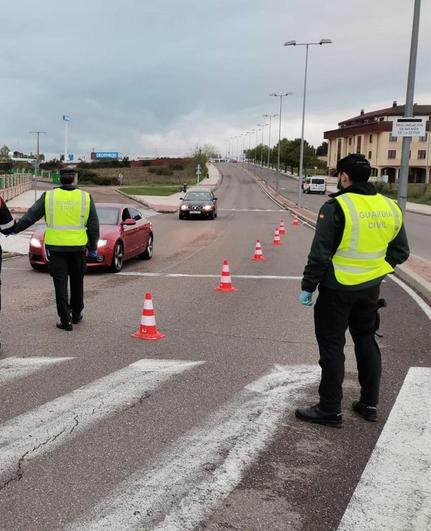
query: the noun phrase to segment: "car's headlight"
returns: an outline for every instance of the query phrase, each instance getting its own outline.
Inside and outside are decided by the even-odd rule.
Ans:
[[[181,205],[181,210],[187,210],[190,208],[186,205],[185,204]]]
[[[41,248],[42,246],[42,244],[40,240],[34,237],[32,237],[30,241],[30,246],[37,248]]]
[[[213,209],[213,205],[205,205],[204,207],[203,205],[203,210],[204,210],[208,211]]]
[[[99,239],[98,242],[98,247],[103,247],[107,245],[108,241],[105,239]]]

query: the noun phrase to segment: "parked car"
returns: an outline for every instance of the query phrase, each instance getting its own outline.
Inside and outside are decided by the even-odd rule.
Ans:
[[[100,226],[100,235],[97,252],[99,258],[97,261],[87,258],[87,267],[92,268],[107,268],[112,272],[120,272],[125,261],[137,257],[147,260],[152,258],[154,238],[152,224],[134,205],[128,204],[104,203],[95,203],[96,209],[98,214]],[[30,265],[35,269],[44,269],[48,265],[49,257],[45,248],[44,241],[45,225],[40,225],[35,231],[30,241],[29,252]]]
[[[313,192],[324,194],[326,193],[326,177],[308,176],[302,181],[302,189],[304,193],[315,193]]]
[[[179,211],[179,219],[198,217],[204,217],[208,219],[213,219],[217,217],[217,199],[214,195],[213,192],[199,189],[189,189],[185,195],[181,200]]]

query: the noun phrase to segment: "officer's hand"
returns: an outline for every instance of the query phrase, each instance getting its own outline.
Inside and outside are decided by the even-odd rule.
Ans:
[[[90,250],[89,252],[89,256],[92,258],[96,258],[97,256],[97,250]]]
[[[307,291],[302,290],[300,295],[299,300],[304,306],[311,306],[313,305],[313,301],[312,300],[313,294]]]

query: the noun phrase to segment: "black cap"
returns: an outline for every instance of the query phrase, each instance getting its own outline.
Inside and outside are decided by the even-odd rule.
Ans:
[[[336,170],[333,172],[333,176],[337,176],[341,172],[345,172],[349,177],[353,181],[367,181],[371,174],[371,167],[369,162],[364,155],[360,154],[350,154],[344,158],[339,160],[337,164]]]
[[[79,173],[77,168],[72,166],[69,166],[64,168],[60,169],[60,180],[65,182],[70,183],[74,180],[75,176]]]

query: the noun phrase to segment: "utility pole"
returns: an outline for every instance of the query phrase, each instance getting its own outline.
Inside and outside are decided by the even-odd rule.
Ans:
[[[280,165],[280,161],[281,139],[281,132],[282,110],[282,100],[284,96],[287,96],[292,94],[291,92],[288,92],[280,94],[275,93],[271,93],[270,96],[278,97],[280,98],[279,117],[279,140],[278,144],[277,163],[276,186],[276,191],[280,190],[279,189],[279,183]]]
[[[46,132],[44,131],[31,131],[30,134],[36,134],[37,141],[36,156],[36,160],[34,165],[33,180],[34,192],[35,202],[37,199],[37,174],[39,169],[40,147],[40,135],[42,134],[46,134]]]
[[[417,57],[419,28],[421,0],[415,0],[412,32],[408,76],[405,108],[404,113],[404,117],[413,117],[414,111],[414,93]],[[406,211],[406,207],[408,188],[409,164],[409,156],[411,141],[412,137],[403,137],[402,146],[402,150],[399,181],[398,197],[397,200],[398,204],[404,215]]]
[[[271,122],[273,117],[277,117],[279,115],[277,114],[266,114],[262,116],[265,117],[269,118],[269,126],[268,145],[268,150],[267,165],[269,169],[270,163],[271,143]]]

